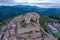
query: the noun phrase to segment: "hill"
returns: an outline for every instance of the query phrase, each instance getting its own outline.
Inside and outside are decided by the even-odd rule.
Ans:
[[[27,12],[37,12],[41,15],[50,16],[50,15],[54,15],[55,14],[60,15],[60,8],[42,8],[34,6],[22,5],[16,5],[14,6],[0,6],[0,22],[9,18],[12,18],[19,15],[24,14]]]

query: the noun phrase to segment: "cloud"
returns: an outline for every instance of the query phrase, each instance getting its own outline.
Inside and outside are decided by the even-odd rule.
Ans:
[[[17,4],[22,5],[20,4],[24,5],[28,5],[41,7],[46,7],[44,8],[48,7],[52,7],[56,6],[54,7],[59,6],[60,8],[60,1],[58,0],[0,0],[0,5],[15,5],[15,4],[19,5]]]
[[[60,3],[60,1],[58,0],[12,0],[17,3],[24,2],[35,3],[35,2],[42,3]]]
[[[5,2],[11,2],[13,0],[0,0],[0,2],[4,3]]]

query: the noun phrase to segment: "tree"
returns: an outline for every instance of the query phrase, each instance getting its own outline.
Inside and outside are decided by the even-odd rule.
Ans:
[[[40,24],[43,29],[47,32],[48,32],[47,28],[45,27],[47,27],[45,23],[45,19],[44,16],[40,16],[39,21]]]
[[[26,27],[27,24],[25,20],[23,20],[22,23],[21,21],[22,27]]]

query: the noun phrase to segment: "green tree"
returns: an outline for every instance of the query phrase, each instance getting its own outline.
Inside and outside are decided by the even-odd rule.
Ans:
[[[31,22],[35,22],[35,20],[34,19],[30,19]]]
[[[27,24],[25,20],[23,20],[22,23],[21,21],[22,27],[26,27]]]
[[[40,24],[43,29],[47,32],[48,32],[46,24],[45,25],[45,20],[44,16],[40,16],[39,21]]]

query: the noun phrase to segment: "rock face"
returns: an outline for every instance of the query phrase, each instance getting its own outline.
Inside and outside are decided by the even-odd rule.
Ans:
[[[4,39],[2,40],[41,40],[43,39],[39,37],[41,37],[41,35],[39,27],[39,21],[40,15],[38,13],[34,12],[29,12],[31,13],[26,13],[25,15],[21,15],[17,17],[15,17],[15,18],[11,20],[9,24],[5,26],[5,29],[3,31],[3,35],[4,35],[2,39],[0,40]],[[46,38],[45,37],[45,39],[46,39]],[[47,40],[48,40],[48,39],[47,38]],[[52,40],[52,39],[51,38],[51,40]]]

